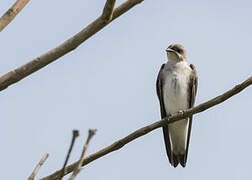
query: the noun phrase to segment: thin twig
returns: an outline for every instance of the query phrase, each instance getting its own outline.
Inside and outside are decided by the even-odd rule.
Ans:
[[[47,153],[45,153],[43,157],[42,157],[40,161],[35,168],[30,176],[29,176],[28,180],[34,180],[34,179],[38,172],[41,167],[48,157],[50,155]]]
[[[79,135],[79,131],[77,130],[73,130],[72,133],[72,138],[71,142],[67,155],[62,169],[62,173],[60,179],[61,180],[64,175],[65,168],[67,164],[72,150],[74,143],[76,139]]]
[[[85,144],[84,145],[82,153],[79,161],[78,164],[74,170],[70,178],[70,180],[74,180],[74,179],[80,171],[82,165],[84,160],[84,156],[87,149],[90,141],[93,136],[95,135],[96,131],[96,129],[89,129],[88,133],[88,137]]]
[[[24,7],[30,0],[17,0],[8,11],[6,11],[4,15],[0,18],[0,32],[13,20],[16,16]]]
[[[139,129],[134,132],[123,138],[95,153],[90,155],[83,160],[82,166],[83,166],[105,155],[117,150],[121,148],[128,143],[150,132],[167,124],[167,123],[171,123],[185,118],[186,117],[193,115],[206,110],[214,106],[223,102],[233,96],[237,94],[252,84],[252,76],[246,80],[225,93],[195,107],[184,111],[183,113],[175,113],[169,117],[169,121],[165,118],[152,124]],[[61,171],[57,171],[52,174],[48,176],[41,179],[42,180],[54,180],[58,178],[60,174]],[[72,172],[79,162],[76,162],[66,167],[65,175]]]
[[[75,49],[81,44],[85,41],[103,28],[108,24],[133,7],[137,4],[142,2],[144,0],[128,0],[122,4],[113,11],[113,15],[112,19],[108,22],[101,16],[91,23],[78,33],[72,37],[56,47],[34,59],[18,68],[7,73],[0,77],[0,91],[5,89],[9,86],[19,81],[49,64],[53,62],[62,56],[70,52]],[[112,0],[108,0],[106,1],[110,1]]]
[[[105,22],[108,22],[112,19],[113,13],[114,8],[116,0],[107,0],[103,10],[102,17],[104,18]]]

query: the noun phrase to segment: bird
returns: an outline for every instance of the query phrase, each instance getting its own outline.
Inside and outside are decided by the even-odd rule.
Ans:
[[[162,65],[158,74],[156,85],[157,94],[159,101],[160,105],[161,117],[162,119],[168,117],[173,113],[182,112],[187,109],[192,108],[194,105],[197,92],[198,82],[198,78],[196,70],[194,64],[187,64],[187,54],[185,49],[183,45],[179,44],[171,44],[166,50],[168,61]],[[163,133],[166,150],[167,155],[170,163],[175,169],[179,163],[182,167],[186,167],[187,158],[193,117],[191,116],[182,120],[163,126]]]

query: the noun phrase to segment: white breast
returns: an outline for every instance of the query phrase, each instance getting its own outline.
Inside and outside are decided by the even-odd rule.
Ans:
[[[189,97],[187,96],[188,90],[187,92],[188,86],[188,82],[191,70],[187,63],[185,62],[181,62],[174,65],[172,64],[165,64],[168,66],[173,66],[169,72],[164,81],[163,91],[164,103],[166,111],[166,112],[173,113],[178,111],[187,109],[188,105],[187,98]]]
[[[165,109],[167,113],[174,113],[178,111],[187,109],[188,107],[188,82],[191,71],[191,69],[187,63],[185,62],[180,62],[175,64],[167,62],[166,66],[168,66],[165,68],[169,69],[168,74],[164,80],[163,93],[164,103]],[[186,146],[188,134],[188,117],[187,119],[179,121],[169,125],[169,133],[172,151],[176,154],[184,154],[186,150]]]

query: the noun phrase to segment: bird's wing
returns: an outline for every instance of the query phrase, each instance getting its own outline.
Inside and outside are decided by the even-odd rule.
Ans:
[[[156,83],[157,96],[158,96],[160,104],[161,117],[162,119],[166,117],[167,115],[166,111],[165,111],[163,95],[163,80],[164,82],[163,76],[163,72],[165,64],[163,64],[160,69]],[[166,150],[170,163],[173,164],[174,162],[172,157],[171,146],[170,140],[169,133],[168,125],[164,125],[166,126],[163,126],[163,132],[164,138],[166,149]]]
[[[162,88],[163,83],[162,72],[164,68],[165,64],[162,64],[162,65],[159,72],[156,83],[156,87],[157,95],[159,99],[160,104],[161,118],[167,117],[166,116],[166,114],[164,106],[163,97],[163,86]]]
[[[190,66],[192,70],[191,74],[190,75],[188,91],[188,108],[192,108],[194,105],[196,97],[198,84],[198,78],[196,70],[194,66],[195,65],[190,64]],[[187,140],[186,151],[184,161],[186,163],[188,151],[189,144],[191,131],[192,121],[192,116],[190,116],[189,119],[188,136]]]

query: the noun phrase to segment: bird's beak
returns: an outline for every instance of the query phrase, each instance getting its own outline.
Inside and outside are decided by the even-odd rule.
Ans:
[[[168,49],[167,47],[166,52],[175,52],[173,49],[169,48]]]
[[[172,56],[175,55],[179,60],[181,55],[174,50],[170,48],[167,48],[166,51],[168,56]]]

